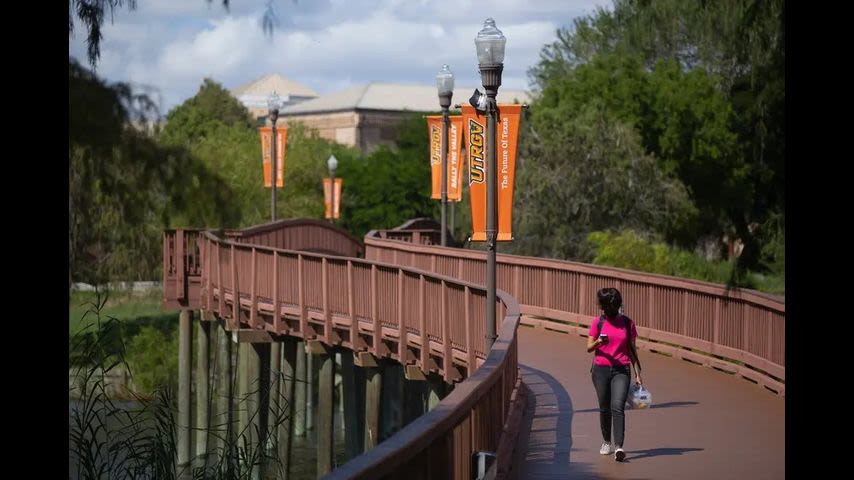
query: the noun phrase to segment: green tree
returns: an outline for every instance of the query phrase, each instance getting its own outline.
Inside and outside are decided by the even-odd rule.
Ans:
[[[230,228],[246,227],[270,221],[270,189],[263,187],[262,153],[259,131],[246,108],[218,83],[210,79],[205,79],[196,95],[170,111],[158,140],[165,146],[185,148],[233,192],[230,206],[235,211],[225,219],[226,223],[205,223]],[[284,187],[277,193],[277,218],[323,218],[322,178],[327,175],[326,160],[333,152],[343,165],[359,155],[355,150],[329,142],[297,122],[292,122],[288,127],[284,172]],[[177,219],[175,225],[188,225],[188,218]],[[209,210],[203,218],[210,222],[213,212]]]
[[[360,237],[372,229],[392,228],[411,218],[426,216],[437,218],[439,203],[430,199],[431,192],[430,169],[427,157],[428,148],[426,120],[419,114],[412,114],[405,119],[399,127],[395,150],[383,146],[365,158],[341,162],[339,167],[340,175],[344,179],[342,198],[342,215],[341,226]]]
[[[785,216],[785,120],[784,115],[785,93],[785,5],[783,0],[738,0],[719,2],[688,2],[677,0],[615,0],[612,9],[599,9],[591,15],[576,19],[572,28],[558,30],[557,40],[542,50],[540,62],[530,70],[532,80],[544,90],[548,85],[605,56],[637,57],[644,70],[656,77],[648,93],[662,102],[670,96],[682,97],[683,101],[668,100],[659,119],[679,119],[684,115],[695,124],[688,135],[661,125],[650,129],[641,126],[645,146],[653,153],[665,155],[669,144],[680,163],[679,173],[697,199],[705,225],[715,218],[718,230],[735,234],[747,243],[739,263],[744,266],[757,266],[760,233],[749,226],[753,223],[764,224],[766,219],[777,213]],[[721,124],[707,113],[720,111],[714,104],[703,105],[696,94],[710,89],[708,80],[729,105],[731,112],[726,126],[734,140],[730,142],[718,133],[707,137],[707,146],[700,149],[700,163],[681,152],[708,128],[719,133]],[[705,182],[695,180],[722,169],[728,171],[725,176],[718,175]],[[719,202],[702,191],[722,192]],[[663,141],[649,141],[657,137]]]
[[[675,173],[688,188],[693,202],[699,209],[699,223],[678,225],[682,229],[660,232],[672,239],[688,245],[704,234],[720,232],[719,218],[735,205],[742,205],[749,200],[750,190],[745,178],[745,164],[735,151],[736,135],[731,131],[732,115],[730,104],[716,89],[714,79],[700,69],[684,73],[674,61],[659,61],[648,71],[638,56],[605,53],[546,82],[532,114],[535,121],[561,122],[566,118],[576,116],[589,104],[600,105],[615,118],[638,131],[643,149],[658,159],[665,172]]]
[[[591,256],[586,240],[588,233],[597,230],[632,228],[644,231],[669,231],[691,221],[697,214],[682,183],[664,172],[653,157],[645,153],[638,134],[628,125],[618,120],[600,103],[589,103],[571,115],[563,115],[560,108],[533,108],[522,137],[514,220],[517,240],[509,248],[514,252],[530,255],[589,260]]]
[[[248,110],[220,84],[209,78],[205,78],[196,94],[169,112],[166,118],[166,122],[160,136],[161,141],[170,144],[185,144],[198,141],[205,138],[222,135],[223,131],[222,127],[235,127],[237,131],[253,131],[256,124]]]
[[[138,280],[156,278],[160,267],[159,257],[161,229],[170,223],[170,214],[182,214],[192,219],[200,217],[185,209],[197,204],[190,200],[206,199],[206,204],[219,204],[225,208],[211,213],[211,222],[227,217],[230,192],[227,186],[210,174],[183,147],[161,147],[141,125],[158,114],[150,101],[145,95],[137,95],[125,84],[108,85],[93,73],[69,59],[69,280],[101,283],[110,280]]]

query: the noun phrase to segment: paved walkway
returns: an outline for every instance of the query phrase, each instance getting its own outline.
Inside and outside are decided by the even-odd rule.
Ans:
[[[585,351],[585,339],[578,336],[519,326],[519,350],[523,379],[529,389],[529,401],[523,421],[514,463],[517,479],[687,479],[691,480],[714,479],[784,479],[785,400],[745,380],[683,361],[643,351],[639,352],[644,369],[644,381],[653,394],[654,408],[626,412],[626,461],[618,464],[611,456],[600,456],[598,451],[602,441],[599,431],[598,407],[589,372],[592,355]]]

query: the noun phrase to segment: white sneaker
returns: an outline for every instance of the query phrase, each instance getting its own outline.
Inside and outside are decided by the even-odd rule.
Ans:
[[[611,446],[609,442],[604,442],[601,447],[599,453],[602,455],[607,455],[611,453],[612,453]]]
[[[615,460],[619,462],[622,462],[625,458],[625,453],[622,447],[618,447],[615,452]]]

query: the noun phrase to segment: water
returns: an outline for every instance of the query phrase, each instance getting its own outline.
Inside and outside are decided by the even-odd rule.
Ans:
[[[292,444],[292,456],[291,477],[295,480],[312,480],[316,479],[317,438],[315,430],[311,430],[304,436],[294,438]],[[334,438],[334,467],[343,464],[345,460],[345,446],[343,422],[343,418],[338,407],[337,397],[333,418]],[[120,409],[130,412],[136,411],[143,407],[141,403],[133,401],[114,401],[113,405]],[[73,425],[74,412],[82,406],[82,402],[75,400],[69,400],[69,430]],[[69,450],[69,478],[78,478],[77,463]],[[114,430],[121,426],[120,421],[108,422],[108,430]],[[192,438],[191,452],[195,452],[195,434]],[[271,472],[265,477],[271,480],[275,478],[275,472]],[[126,450],[115,453],[119,458],[127,454]],[[317,425],[317,415],[315,414],[314,425]]]

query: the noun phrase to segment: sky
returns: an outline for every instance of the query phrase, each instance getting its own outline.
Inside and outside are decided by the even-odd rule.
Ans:
[[[151,90],[164,113],[195,94],[206,76],[231,89],[271,73],[278,73],[323,95],[370,82],[435,85],[435,76],[444,63],[449,65],[459,86],[480,86],[474,39],[487,17],[492,17],[507,39],[502,88],[529,89],[527,69],[537,63],[542,46],[555,40],[557,28],[571,26],[575,17],[593,13],[597,7],[611,8],[610,0],[233,0],[227,12],[219,0],[138,0],[135,11],[122,7],[106,17],[97,74],[111,82],[128,82]],[[75,32],[69,39],[69,55],[87,66],[84,25],[75,19]],[[272,36],[266,35],[260,21],[269,1],[273,3],[278,22]]]

